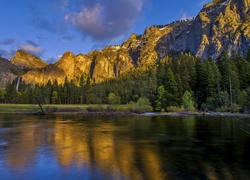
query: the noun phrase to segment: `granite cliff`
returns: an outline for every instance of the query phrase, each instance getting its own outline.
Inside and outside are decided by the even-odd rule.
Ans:
[[[206,4],[195,18],[187,20],[179,21],[166,25],[148,27],[142,35],[133,34],[122,44],[118,46],[108,46],[102,50],[91,52],[85,55],[83,54],[75,55],[71,52],[67,52],[54,64],[48,65],[40,59],[25,52],[19,50],[10,62],[18,67],[27,71],[21,78],[28,83],[33,83],[45,84],[49,81],[57,80],[59,84],[64,82],[66,76],[68,80],[77,81],[80,76],[91,77],[96,82],[100,82],[110,78],[115,78],[136,68],[142,68],[153,65],[159,60],[171,52],[176,52],[189,51],[194,55],[206,59],[210,57],[216,59],[224,49],[230,54],[235,51],[244,57],[250,47],[250,0],[214,0],[213,2]]]
[[[195,18],[191,20],[174,23],[165,27],[173,27],[172,31],[164,36],[159,40],[156,48],[158,53],[159,57],[165,56],[168,52],[172,50],[177,51],[189,51],[193,54],[202,58],[206,58],[211,57],[215,60],[223,50],[227,51],[230,55],[234,51],[238,53],[243,56],[246,55],[247,51],[250,47],[250,0],[214,0],[213,2],[206,4],[203,8]]]
[[[22,75],[23,73],[24,75],[24,71],[19,68],[13,64],[8,60],[3,58],[0,58],[0,88],[4,88],[8,82],[11,82],[17,78],[17,77]]]

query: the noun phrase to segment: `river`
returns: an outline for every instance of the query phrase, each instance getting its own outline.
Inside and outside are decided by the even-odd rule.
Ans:
[[[6,180],[21,179],[42,179],[81,179],[134,180],[147,179],[151,180],[174,179],[248,179],[250,175],[250,117],[220,117],[186,116],[179,117],[173,116],[97,116],[75,115],[39,116],[15,115],[0,115],[0,179]]]

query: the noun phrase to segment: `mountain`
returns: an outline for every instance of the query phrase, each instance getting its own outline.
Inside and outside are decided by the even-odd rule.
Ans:
[[[2,58],[0,58],[0,88],[4,88],[8,82],[12,82],[14,80],[19,76],[25,73],[23,72],[25,71],[20,70],[18,67],[11,63],[10,62],[9,60]]]
[[[65,52],[63,56],[54,64],[49,65],[43,68],[39,68],[28,71],[27,73],[23,75],[23,78],[27,83],[31,83],[35,82],[39,84],[46,84],[50,80],[52,83],[55,79],[59,84],[64,83],[66,76],[68,80],[74,80],[82,76],[89,76],[96,82],[100,82],[108,78],[116,77],[123,73],[127,72],[133,69],[134,67],[132,63],[132,59],[129,54],[125,48],[110,46],[101,51],[94,51],[86,55],[80,54],[75,56],[72,52]]]
[[[48,65],[48,64],[44,62],[44,61],[39,58],[35,56],[32,56],[26,52],[22,50],[18,50],[16,53],[16,54],[10,61],[11,63],[15,65],[21,69],[26,69],[28,70],[38,68],[42,68]]]
[[[214,0],[213,2],[206,4],[196,17],[194,19],[183,22],[174,23],[169,27],[173,27],[173,30],[168,34],[162,37],[157,46],[159,57],[165,56],[168,52],[172,50],[177,51],[189,51],[193,54],[201,57],[202,58],[206,58],[211,57],[216,59],[224,49],[231,54],[233,50],[241,55],[246,55],[247,51],[250,47],[250,0]]]
[[[154,64],[160,59],[173,52],[179,52],[188,51],[194,55],[206,59],[210,57],[216,60],[223,50],[229,53],[236,52],[244,57],[250,47],[250,0],[214,0],[213,2],[206,4],[194,19],[177,21],[167,25],[155,26],[146,29],[143,35],[132,34],[123,44],[116,46],[108,46],[102,50],[91,52],[85,55],[81,54],[77,55],[67,51],[55,64],[48,65],[39,58],[32,56],[21,50],[17,51],[16,55],[11,59],[11,63],[21,68],[29,71],[22,76],[23,80],[29,83],[47,84],[48,80],[52,81],[57,80],[59,84],[64,82],[66,76],[68,80],[75,80],[82,76],[89,76],[96,82],[100,82],[110,78],[117,77],[124,73],[127,73],[136,68],[145,68]]]

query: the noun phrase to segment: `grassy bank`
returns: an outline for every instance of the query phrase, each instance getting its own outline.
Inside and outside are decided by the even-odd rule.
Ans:
[[[40,109],[38,105],[28,104],[0,104],[0,113],[23,113],[32,112],[36,112],[40,111]]]
[[[66,104],[68,105],[62,104],[43,104],[42,107],[44,111],[49,113],[56,112],[63,112],[63,111],[67,112],[71,111],[74,112],[78,111],[79,112],[85,112],[89,111],[87,109],[91,108],[95,109],[100,106],[98,105],[83,105],[77,104],[72,105]],[[39,105],[35,104],[0,104],[0,113],[32,113],[41,112]],[[102,108],[106,108],[108,106],[106,105],[102,105],[101,104]]]
[[[122,104],[116,105],[112,105],[112,106],[105,104],[94,104],[89,105],[85,104],[43,104],[42,107],[45,113],[51,114],[68,113],[86,113],[107,112],[141,112],[152,111],[152,108],[147,106],[143,107],[139,107],[134,104],[130,104],[120,105]],[[0,104],[0,113],[34,113],[41,112],[39,105],[35,104]]]
[[[93,115],[97,114],[128,114],[135,113],[152,112],[152,113],[146,113],[145,115],[153,116],[157,114],[157,115],[176,116],[190,115],[215,116],[239,116],[250,117],[250,114],[231,113],[225,112],[209,112],[187,111],[177,111],[157,113],[154,113],[151,108],[146,106],[140,107],[139,107],[134,104],[116,105],[112,105],[112,106],[105,104],[97,105],[89,104],[91,105],[83,104],[52,104],[46,104],[42,106],[46,114],[76,114],[80,113]],[[38,105],[34,104],[0,104],[0,114],[33,114],[37,113],[41,111]]]

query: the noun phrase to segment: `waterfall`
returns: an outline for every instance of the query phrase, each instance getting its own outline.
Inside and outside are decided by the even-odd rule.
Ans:
[[[18,76],[17,79],[16,88],[16,92],[18,92],[19,85],[21,80],[21,76]]]

